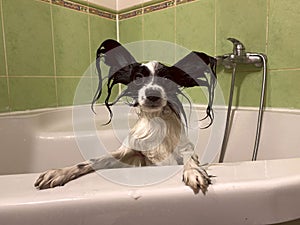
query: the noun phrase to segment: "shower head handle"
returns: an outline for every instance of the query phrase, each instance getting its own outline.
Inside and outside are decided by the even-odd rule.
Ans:
[[[242,65],[251,64],[260,69],[263,65],[262,61],[262,57],[266,60],[268,59],[267,58],[264,54],[260,53],[258,53],[246,52],[245,47],[242,42],[234,38],[228,38],[226,39],[233,43],[233,52],[220,56],[216,56],[218,63],[219,64],[223,65],[226,69],[231,69],[237,64]]]
[[[236,56],[245,56],[246,54],[245,49],[245,45],[244,47],[243,43],[238,40],[234,38],[227,38],[227,40],[231,41],[233,45],[233,54]]]

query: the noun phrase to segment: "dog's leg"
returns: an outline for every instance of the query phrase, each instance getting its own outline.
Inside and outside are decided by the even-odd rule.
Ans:
[[[198,160],[198,156],[194,153],[187,161],[184,165],[183,178],[184,183],[192,188],[195,194],[199,193],[199,189],[201,190],[203,194],[205,194],[207,190],[208,187],[211,183],[210,175],[208,175],[204,168],[201,167],[199,162]]]
[[[145,160],[143,156],[137,152],[130,150],[121,148],[117,151],[112,153],[111,156],[104,156],[96,159],[92,159],[78,164],[73,166],[57,169],[50,170],[42,173],[33,185],[39,189],[43,189],[52,188],[56,186],[61,186],[72,180],[77,178],[81,176],[92,172],[96,170],[102,169],[119,168],[135,166],[141,166],[145,164]]]
[[[56,169],[49,170],[41,174],[36,181],[34,185],[35,187],[39,189],[43,189],[52,188],[57,186],[61,186],[70,181],[85,174],[87,174],[93,171],[93,169],[90,161],[86,161],[79,164],[73,166]]]

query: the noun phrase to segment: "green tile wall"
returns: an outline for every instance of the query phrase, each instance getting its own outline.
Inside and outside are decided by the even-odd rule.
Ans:
[[[159,40],[173,42],[175,41],[175,32],[174,34],[175,26],[175,7],[171,7],[161,11],[148,13],[143,16],[143,25],[144,39],[149,40]],[[152,29],[155,28],[155,30]]]
[[[300,36],[300,2],[296,0],[287,0],[283,1],[277,0],[271,0],[270,3],[269,28],[268,52],[269,60],[269,64],[271,69],[298,69],[300,66],[300,53],[298,50],[300,46],[299,38]]]
[[[125,20],[121,20],[119,23],[120,29],[119,27],[120,37],[120,41],[124,43],[128,43],[131,42],[144,40],[143,21],[143,16],[138,16]]]
[[[88,12],[71,9],[45,1],[39,0],[0,0],[0,112],[24,110],[40,108],[72,105],[76,90],[79,82],[83,75],[95,58],[95,53],[100,43],[107,38],[111,38],[116,39],[116,20],[106,18]],[[84,103],[89,103],[93,97],[93,93],[92,86],[94,80],[95,70],[90,70],[88,81],[87,93],[81,93],[84,95],[88,94]],[[94,84],[93,88],[97,88]]]
[[[56,68],[56,76],[80,76],[84,73],[88,66],[90,61],[89,39],[88,26],[88,14],[79,13],[74,10],[65,9],[64,7],[54,5],[52,8],[53,22],[53,37],[55,45],[54,45]]]
[[[299,80],[300,76],[300,41],[300,1],[296,0],[197,0],[188,2],[177,0],[174,4],[166,8],[120,20],[120,41],[126,43],[138,40],[145,40],[152,39],[172,42],[191,50],[203,51],[211,55],[221,55],[232,51],[232,44],[226,40],[230,36],[241,40],[245,45],[248,51],[268,54],[268,74],[266,100],[266,107],[300,108]],[[240,68],[236,79],[234,105],[241,106],[252,106],[257,107],[259,102],[262,72],[251,68]],[[223,92],[226,103],[228,98],[231,78],[231,71],[225,71],[218,67],[218,80]],[[187,90],[194,102],[205,103],[205,98],[196,94],[195,90]]]
[[[39,108],[49,107],[53,107],[57,105],[56,103],[55,86],[55,81],[53,78],[45,77],[9,77],[10,97],[10,107],[15,111],[19,110]]]
[[[53,50],[52,49],[53,43],[51,35],[51,16],[50,5],[34,1],[4,0],[2,1],[3,7],[3,14],[6,45],[6,51],[8,67],[8,74],[15,76],[26,76],[30,75],[41,76],[50,76],[54,74]]]
[[[1,95],[0,100],[0,112],[4,112],[9,111],[9,106],[8,89],[7,78],[5,77],[0,77],[0,97]]]
[[[174,32],[176,35],[176,44],[192,50],[200,50],[212,55],[216,54],[215,53],[215,40],[214,42],[215,34],[215,1],[198,1],[198,2],[183,4],[176,7],[176,31]]]
[[[300,108],[298,89],[300,74],[300,44],[299,40],[300,34],[300,0],[196,0],[192,1],[178,0],[159,1],[155,0],[143,6],[142,4],[119,13],[119,38],[122,43],[130,43],[143,40],[154,40],[171,42],[191,50],[203,51],[211,55],[221,55],[232,51],[232,44],[225,38],[232,37],[240,39],[249,51],[266,53],[268,57],[268,72],[266,102],[267,107]],[[94,62],[95,52],[100,43],[107,38],[117,39],[117,20],[105,18],[101,16],[56,5],[44,0],[0,0],[0,112],[14,111],[47,107],[72,105],[75,93],[81,78],[90,64]],[[233,104],[239,106],[258,106],[259,102],[261,79],[261,72],[250,68],[240,68],[236,80],[235,92]],[[224,95],[226,102],[229,94],[231,71],[225,71],[220,67],[218,71],[218,81]],[[195,103],[205,103],[205,97],[192,89],[187,91]],[[177,49],[171,48],[166,52],[161,51],[156,57],[160,58],[173,56],[175,61],[179,53]],[[146,49],[142,48],[133,53],[139,58],[146,59],[152,55],[153,49]],[[90,70],[91,80],[86,80],[84,85],[91,85],[95,88],[96,79],[94,70]],[[93,91],[89,90],[88,96],[92,97]]]

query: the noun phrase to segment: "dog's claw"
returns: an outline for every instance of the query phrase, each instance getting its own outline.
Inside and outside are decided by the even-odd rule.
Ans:
[[[93,171],[93,169],[89,161],[88,161],[69,167],[65,167],[65,168],[49,170],[41,174],[36,181],[34,185],[37,189],[43,189],[52,188],[58,186],[62,186],[68,182],[74,179],[78,178],[78,177]]]
[[[210,177],[207,173],[203,168],[199,167],[200,168],[192,168],[188,169],[183,172],[183,181],[187,186],[191,187],[195,194],[196,194],[201,190],[203,194],[206,194],[208,188],[210,184],[212,184]]]
[[[68,177],[67,179],[67,174],[64,174],[63,170],[59,169],[54,169],[56,170],[50,170],[45,172],[39,176],[34,185],[37,189],[43,189],[52,188],[57,186],[61,186],[65,184],[65,183],[69,181]]]

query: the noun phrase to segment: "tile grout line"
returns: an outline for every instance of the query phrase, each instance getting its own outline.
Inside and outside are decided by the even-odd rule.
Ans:
[[[273,69],[271,68],[267,70],[272,71],[300,71],[300,68],[281,68]]]
[[[119,21],[119,14],[117,11],[116,16],[116,29],[117,41],[120,42],[120,34],[119,31],[120,33],[119,28],[119,24],[120,26]],[[117,10],[118,8],[118,4],[119,4],[118,0],[115,1],[116,5]]]
[[[52,46],[53,58],[54,74],[55,89],[56,103],[56,107],[58,107],[58,94],[57,79],[56,74],[57,76],[56,65],[55,48],[54,30],[53,14],[52,1],[53,0],[50,0],[50,13],[51,29]]]
[[[270,5],[270,0],[267,0],[266,5],[267,3],[267,10],[266,25],[266,36],[265,51],[266,55],[268,55],[268,50],[269,34],[269,21]]]
[[[217,53],[217,0],[215,0],[214,3],[215,3],[214,8],[214,54],[216,57]]]
[[[91,14],[92,13],[88,12],[88,33],[89,49],[89,57],[90,61],[89,59],[90,64],[89,69],[92,63],[93,63],[92,60],[92,55],[91,38]],[[90,69],[87,77],[85,73],[84,75],[80,77],[80,80],[84,77],[90,78],[90,84],[92,88],[93,86],[93,78],[91,70]],[[74,103],[74,98],[76,97],[73,97],[73,105]],[[87,2],[89,6],[89,0]]]
[[[38,79],[45,78],[54,78],[54,76],[50,75],[11,75],[8,77],[13,78],[40,78]],[[65,79],[70,78],[75,78],[80,79],[83,77],[80,75],[76,76],[72,75],[60,75],[55,77],[58,79],[63,78]],[[85,77],[94,77],[91,75],[87,76]],[[5,78],[6,76],[4,75],[2,76],[0,76],[1,77]]]
[[[12,108],[11,105],[10,87],[9,81],[8,70],[7,50],[6,47],[5,31],[4,20],[3,6],[3,2],[4,1],[0,0],[1,19],[2,25],[2,30],[3,46],[4,56],[5,66],[5,70],[6,76],[5,74],[7,85],[8,103],[9,110],[10,112]]]
[[[10,78],[43,78],[53,78],[53,76],[49,75],[9,75]],[[300,68],[277,68],[273,69],[271,68],[268,70],[273,71],[300,71]],[[80,75],[77,76],[73,75],[60,75],[55,77],[58,79],[62,78],[67,79],[71,78],[74,79],[80,79],[83,77]],[[4,75],[0,75],[1,78],[5,78],[8,76]],[[89,75],[85,77],[93,77],[93,75]]]
[[[117,41],[120,42],[120,29],[119,31],[120,27],[119,14],[120,13],[116,12],[116,36]],[[118,94],[120,95],[122,91],[122,86],[120,83],[118,86]],[[119,4],[118,0],[115,0],[116,7],[118,10]]]
[[[90,12],[88,12],[88,22],[87,20],[88,24],[88,34],[89,48],[89,62],[92,63],[92,59],[91,54],[92,53],[91,48],[91,33],[90,18]],[[89,3],[89,1],[86,2]]]
[[[142,39],[144,42],[145,38],[145,24],[144,9],[144,3],[145,3],[143,0],[141,9],[142,11],[141,15],[142,17]],[[143,61],[145,61],[145,45],[143,41],[142,45],[142,49]]]
[[[175,53],[174,58],[174,62],[178,61],[177,60],[177,1],[175,0],[174,5],[174,42],[175,44],[174,55]]]

